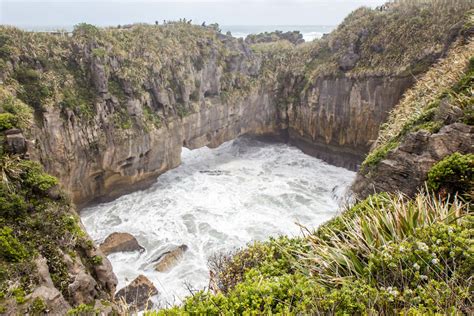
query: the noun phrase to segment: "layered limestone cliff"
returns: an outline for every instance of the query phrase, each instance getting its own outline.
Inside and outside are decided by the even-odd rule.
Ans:
[[[374,77],[357,79],[342,77],[340,78],[318,78],[307,91],[302,100],[302,105],[290,105],[287,112],[288,118],[288,131],[291,142],[301,148],[306,152],[336,165],[356,170],[370,148],[370,144],[377,136],[380,125],[385,121],[388,113],[399,100],[405,91],[412,83],[412,78],[408,77],[403,78],[380,78]]]
[[[3,46],[1,64],[1,76],[5,89],[34,108],[35,120],[28,132],[30,157],[44,164],[47,171],[59,178],[62,184],[80,207],[94,201],[114,198],[122,194],[148,185],[160,174],[179,165],[181,148],[214,147],[245,133],[280,135],[309,153],[337,165],[356,169],[369,149],[388,113],[414,81],[414,76],[425,71],[437,58],[444,55],[448,47],[464,30],[464,10],[470,5],[460,0],[449,12],[431,3],[417,6],[404,3],[385,11],[365,9],[356,10],[330,35],[319,41],[297,46],[285,41],[248,45],[242,40],[220,34],[214,28],[195,26],[183,22],[157,26],[137,25],[125,28],[98,29],[88,24],[78,25],[72,34],[48,34],[24,32],[10,28],[1,28]],[[413,37],[385,37],[398,29],[411,29],[415,23],[420,24],[420,13],[424,19]]]
[[[102,300],[111,300],[116,282],[107,259],[96,249],[77,221],[74,207],[65,196],[55,193],[57,182],[41,171],[31,160],[39,161],[49,173],[58,177],[61,185],[79,207],[95,201],[113,198],[151,183],[160,174],[179,165],[182,148],[214,147],[246,133],[278,136],[331,163],[356,169],[375,140],[375,149],[365,161],[354,189],[363,196],[374,190],[389,190],[406,187],[397,178],[403,178],[407,188],[412,180],[421,181],[432,164],[453,151],[469,152],[472,133],[472,101],[464,88],[450,86],[458,97],[453,100],[438,91],[429,104],[408,102],[422,105],[420,109],[405,108],[417,116],[401,115],[401,124],[388,124],[376,142],[379,127],[409,87],[458,40],[460,47],[471,47],[472,19],[466,14],[472,7],[471,1],[463,0],[435,1],[399,1],[378,10],[363,8],[355,11],[334,32],[320,40],[296,46],[284,41],[248,45],[242,40],[222,35],[213,28],[194,26],[184,22],[156,26],[146,25],[100,29],[88,24],[78,25],[72,34],[54,34],[27,32],[0,26],[0,167],[3,175],[0,189],[1,301],[8,313],[43,311],[48,308],[61,313],[70,308],[88,304],[89,311]],[[420,159],[429,163],[413,170]],[[443,71],[431,79],[444,77]],[[465,70],[458,71],[457,81]],[[410,170],[423,171],[415,175]]]

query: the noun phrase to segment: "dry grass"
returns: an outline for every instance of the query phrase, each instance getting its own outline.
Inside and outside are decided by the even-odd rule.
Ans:
[[[455,45],[449,52],[446,58],[441,60],[417,81],[413,88],[407,91],[398,105],[392,110],[386,123],[382,125],[379,134],[372,151],[383,146],[400,134],[404,126],[417,119],[426,109],[431,104],[435,101],[448,89],[458,82],[464,74],[470,58],[474,56],[474,41],[470,41],[467,45]]]

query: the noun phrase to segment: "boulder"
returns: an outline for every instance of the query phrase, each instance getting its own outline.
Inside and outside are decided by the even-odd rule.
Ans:
[[[129,312],[134,310],[139,311],[150,308],[154,305],[150,301],[150,297],[158,294],[158,291],[151,281],[143,275],[139,275],[136,279],[132,281],[129,285],[119,290],[115,296],[115,300],[119,301],[120,300],[124,301],[129,307]]]
[[[155,260],[152,262],[157,262],[155,265],[155,270],[160,272],[164,272],[168,271],[178,264],[178,263],[183,257],[185,252],[188,248],[188,246],[186,245],[182,245],[180,246],[175,248],[162,254]]]
[[[14,154],[25,154],[27,151],[27,143],[25,138],[19,129],[12,129],[5,132],[6,138],[6,149],[9,153]]]
[[[106,238],[100,246],[100,250],[106,255],[117,252],[143,251],[144,249],[138,242],[135,237],[128,233],[120,233],[114,232]]]
[[[41,300],[44,304],[45,311],[35,311],[40,312],[48,313],[52,315],[65,315],[71,308],[70,304],[66,301],[61,293],[54,287],[48,287],[44,285],[41,285],[34,290],[27,298],[32,302],[35,302],[35,300]]]
[[[80,271],[76,276],[73,282],[68,286],[68,290],[75,305],[85,304],[89,304],[94,301],[98,294],[96,289],[97,283],[95,279],[90,275],[84,271]]]

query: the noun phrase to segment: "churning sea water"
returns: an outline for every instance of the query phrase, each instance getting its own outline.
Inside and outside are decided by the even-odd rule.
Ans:
[[[119,289],[127,284],[140,274],[146,275],[158,288],[160,295],[153,300],[161,306],[180,302],[189,293],[188,288],[201,289],[208,286],[209,279],[207,261],[212,254],[233,250],[255,240],[264,240],[271,236],[286,235],[295,236],[300,234],[299,223],[309,228],[315,228],[336,214],[347,189],[356,174],[352,171],[329,165],[318,159],[306,155],[296,148],[285,144],[263,142],[250,137],[240,137],[215,149],[203,148],[191,151],[183,148],[181,166],[160,176],[151,188],[124,196],[114,201],[85,209],[81,213],[82,220],[88,232],[96,242],[100,243],[112,232],[128,232],[135,236],[146,250],[142,252],[112,254],[108,257],[119,280]],[[161,273],[154,270],[152,261],[165,251],[182,244],[189,246],[182,261],[169,272]]]

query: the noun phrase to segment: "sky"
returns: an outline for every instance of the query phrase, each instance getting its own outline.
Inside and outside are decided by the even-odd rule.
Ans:
[[[201,23],[205,20],[208,24],[216,22],[222,25],[338,25],[348,13],[361,6],[368,6],[373,7],[383,4],[386,0],[236,0],[182,0],[178,1],[162,0],[111,0],[87,1],[58,0],[48,1],[26,0],[0,0],[0,24],[5,24],[19,26],[69,26],[84,22],[102,26],[124,24],[139,22],[152,23],[165,20],[177,20],[181,18],[192,19],[194,23]]]

